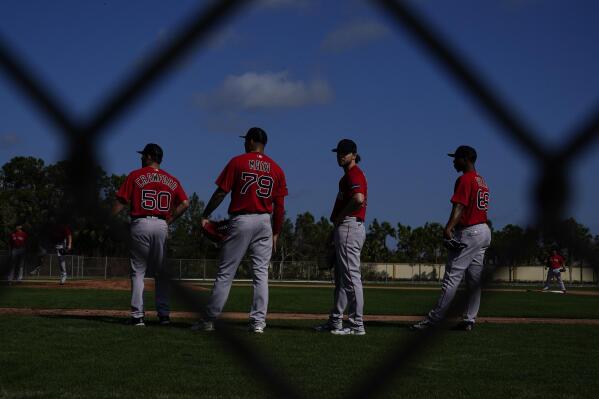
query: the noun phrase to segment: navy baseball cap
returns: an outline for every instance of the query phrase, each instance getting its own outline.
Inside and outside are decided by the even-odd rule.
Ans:
[[[475,149],[469,146],[465,145],[461,145],[456,149],[454,153],[448,153],[447,155],[454,158],[463,158],[468,159],[472,161],[476,161],[477,157],[477,154]]]
[[[251,139],[255,142],[258,142],[263,144],[266,145],[268,140],[266,132],[262,129],[258,127],[251,127],[247,132],[245,136],[238,136],[247,140]]]
[[[162,148],[158,145],[154,143],[150,143],[145,146],[143,150],[139,151],[136,151],[140,154],[144,154],[155,155],[162,157],[163,156],[163,152]]]
[[[357,153],[357,146],[355,142],[349,139],[343,139],[338,142],[338,143],[336,148],[332,149],[332,152],[335,152],[343,154],[356,153]]]

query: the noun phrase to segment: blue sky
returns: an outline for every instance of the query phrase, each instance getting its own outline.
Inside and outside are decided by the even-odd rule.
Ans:
[[[190,55],[125,116],[109,127],[99,150],[104,168],[111,173],[126,173],[139,166],[136,151],[149,142],[159,143],[165,151],[163,167],[180,179],[187,192],[195,191],[206,201],[214,189],[214,180],[229,159],[243,150],[239,135],[252,126],[262,126],[271,138],[266,152],[286,170],[290,194],[286,203],[290,218],[304,211],[329,216],[341,173],[330,150],[342,137],[356,140],[370,187],[368,217],[418,226],[429,221],[445,222],[450,208],[449,199],[456,175],[446,154],[462,143],[474,146],[479,151],[478,169],[491,187],[491,217],[497,227],[510,223],[526,224],[534,213],[529,197],[536,170],[525,154],[496,127],[473,101],[387,16],[364,0],[258,0],[219,29],[207,44]],[[420,0],[411,2],[468,60],[549,146],[560,147],[566,133],[599,101],[599,58],[597,50],[599,3],[530,0],[462,1]],[[172,39],[178,25],[205,1],[4,1],[0,7],[0,35],[39,73],[70,111],[79,118],[87,118],[113,89],[144,63],[151,51]],[[55,130],[0,72],[0,163],[18,155],[31,155],[53,163],[63,157],[65,147]],[[599,188],[594,182],[599,168],[598,145],[591,146],[577,161],[570,214],[599,234],[599,215],[595,206]],[[218,213],[227,213],[223,204]]]

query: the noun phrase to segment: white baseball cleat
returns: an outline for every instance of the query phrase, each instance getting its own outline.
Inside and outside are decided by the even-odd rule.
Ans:
[[[264,333],[264,328],[266,327],[260,326],[250,326],[248,330],[249,331],[253,333],[257,333],[260,334]]]
[[[64,275],[60,278],[60,283],[61,285],[65,284],[67,277],[68,276]]]
[[[144,327],[145,325],[144,319],[143,317],[135,318],[137,317],[132,317],[130,320],[130,324],[136,327]]]
[[[356,328],[347,327],[342,329],[330,330],[331,334],[338,335],[360,335],[358,336],[366,335],[366,331],[364,329],[360,329]]]
[[[196,323],[191,327],[192,332],[193,331],[215,331],[214,324],[212,321],[200,321]]]
[[[313,331],[314,330],[318,332],[330,332],[334,330],[341,330],[343,326],[339,325],[335,325],[329,322],[325,322],[327,323],[320,324],[313,327]]]
[[[425,319],[413,325],[408,328],[412,331],[421,331],[434,327],[434,324],[430,321],[427,319]]]

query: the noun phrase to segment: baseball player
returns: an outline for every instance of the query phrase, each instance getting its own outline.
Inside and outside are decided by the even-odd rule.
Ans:
[[[566,289],[563,281],[561,277],[561,272],[565,270],[565,259],[554,248],[551,255],[547,258],[546,268],[548,269],[546,282],[542,290],[545,291],[549,290],[551,283],[551,279],[556,279],[560,287],[561,292],[566,294]]]
[[[478,174],[475,168],[477,154],[474,148],[467,146],[459,146],[455,152],[447,155],[454,158],[453,164],[456,171],[463,173],[456,181],[451,201],[453,205],[451,213],[443,233],[446,242],[450,243],[448,258],[443,279],[440,297],[436,306],[430,311],[425,319],[411,327],[412,330],[423,330],[434,326],[444,319],[463,277],[465,276],[468,290],[468,298],[463,315],[463,319],[454,329],[468,331],[473,328],[480,304],[483,263],[485,252],[491,241],[491,233],[487,221],[487,212],[489,200],[489,189],[482,176]]]
[[[237,269],[244,255],[249,250],[253,276],[253,299],[249,316],[249,331],[256,333],[263,333],[266,326],[266,317],[268,302],[268,268],[272,253],[276,251],[277,239],[282,227],[284,212],[284,198],[288,193],[284,173],[274,160],[263,153],[267,142],[267,134],[262,128],[251,127],[244,137],[245,153],[231,159],[216,180],[217,187],[203,212],[201,223],[206,226],[209,217],[230,191],[231,200],[228,212],[230,216],[230,225],[227,237],[222,244],[217,274],[203,319],[191,328],[195,330],[211,331],[227,300],[231,285]],[[271,225],[271,212],[273,216]]]
[[[342,139],[332,151],[337,153],[337,163],[345,172],[339,183],[339,190],[330,219],[334,225],[333,237],[335,250],[335,266],[334,273],[335,279],[334,302],[327,323],[315,326],[315,330],[321,332],[330,332],[336,335],[366,335],[363,319],[363,313],[364,301],[360,268],[360,255],[366,236],[364,223],[367,204],[367,183],[364,173],[358,165],[360,161],[356,143],[348,139]],[[343,315],[347,307],[349,327],[342,328]]]
[[[10,234],[9,240],[10,262],[10,267],[8,275],[8,279],[9,283],[15,280],[20,281],[23,279],[23,275],[25,256],[26,246],[28,238],[28,234],[23,230],[23,226],[20,223],[16,225],[14,232]]]
[[[131,236],[130,253],[131,279],[131,325],[138,326],[145,326],[143,294],[145,273],[149,271],[154,275],[156,308],[161,326],[170,324],[170,311],[168,297],[168,274],[166,268],[166,244],[169,224],[178,218],[189,206],[188,198],[180,183],[176,178],[160,168],[164,152],[159,145],[150,142],[140,151],[142,167],[130,173],[116,194],[116,199],[112,212],[116,216],[128,203],[131,221],[130,232]]]
[[[49,221],[42,227],[40,239],[38,247],[38,266],[33,269],[30,274],[37,274],[42,265],[44,257],[49,253],[56,253],[59,264],[59,276],[61,285],[65,283],[67,278],[66,260],[65,255],[72,250],[72,232],[68,224],[57,222],[55,218],[51,217]]]

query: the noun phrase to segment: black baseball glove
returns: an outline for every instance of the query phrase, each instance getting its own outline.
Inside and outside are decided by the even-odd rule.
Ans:
[[[564,267],[563,267],[558,270],[561,272],[566,272],[566,268]]]
[[[456,240],[457,239],[451,238],[453,239],[444,239],[444,246],[449,250],[454,251],[458,251],[464,249],[467,245]]]

